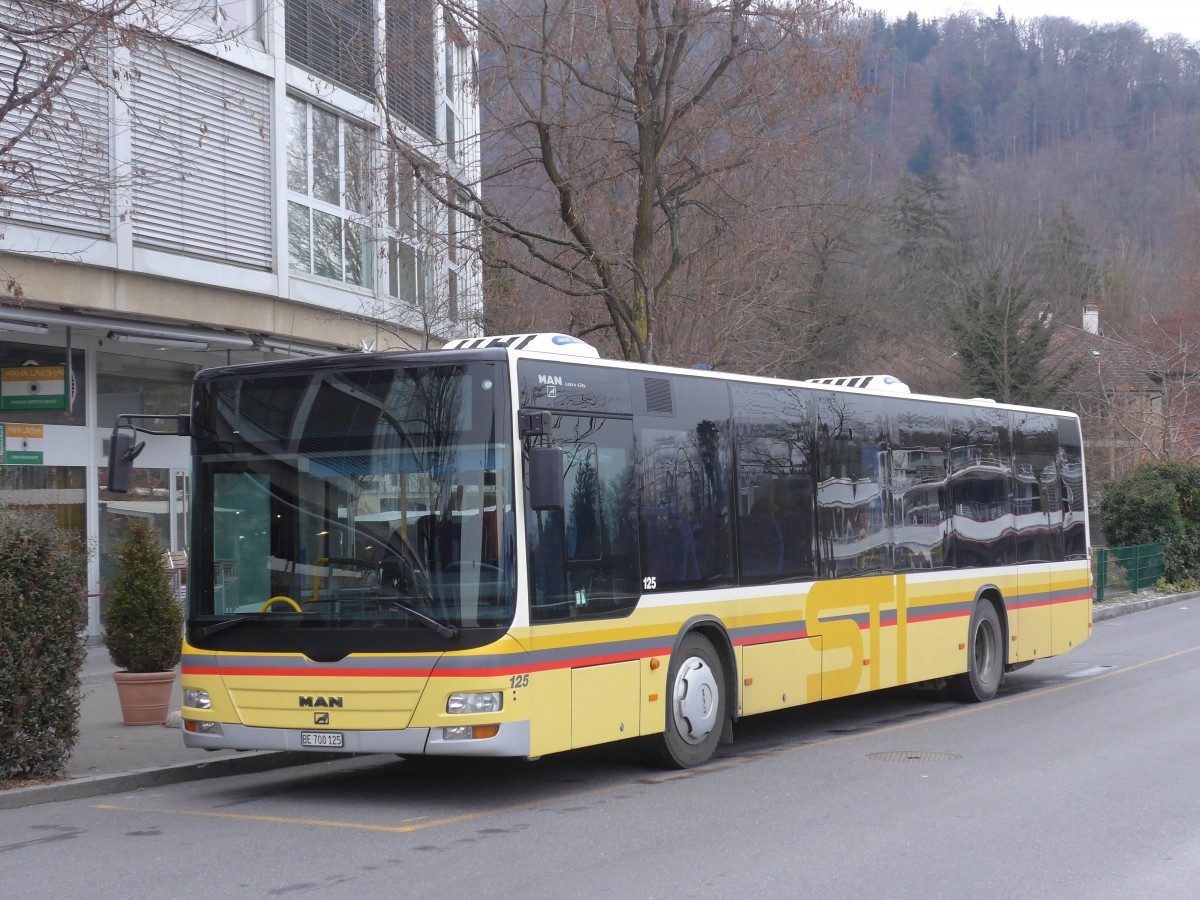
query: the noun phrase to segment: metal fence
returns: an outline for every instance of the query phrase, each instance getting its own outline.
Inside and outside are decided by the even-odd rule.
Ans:
[[[1138,590],[1156,584],[1163,574],[1162,543],[1147,544],[1110,548],[1093,548],[1094,582],[1094,598],[1096,602],[1102,601],[1106,595]]]

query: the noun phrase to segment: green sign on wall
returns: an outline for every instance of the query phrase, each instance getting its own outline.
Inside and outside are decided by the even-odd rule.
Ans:
[[[8,465],[43,465],[44,457],[43,447],[44,443],[44,426],[18,423],[0,423],[0,463]]]
[[[25,366],[0,368],[0,410],[24,411],[31,410],[65,410],[69,407],[65,365]]]

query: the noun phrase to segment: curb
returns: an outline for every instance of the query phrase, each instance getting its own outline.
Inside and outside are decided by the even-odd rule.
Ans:
[[[1139,597],[1132,595],[1132,599],[1124,598],[1119,600],[1102,603],[1093,606],[1093,622],[1101,621],[1171,604],[1200,598],[1200,591],[1181,594],[1175,594],[1147,597]]]
[[[236,756],[219,758],[208,762],[187,762],[123,773],[91,776],[0,791],[0,811],[68,800],[82,799],[204,779],[256,773],[287,767],[313,764],[350,758],[356,754],[315,753],[294,751],[249,751]]]

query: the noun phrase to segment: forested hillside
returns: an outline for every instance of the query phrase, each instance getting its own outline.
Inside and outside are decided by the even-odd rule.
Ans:
[[[620,28],[602,32],[601,54],[570,76],[605,88],[592,106],[564,87],[561,108],[591,127],[589,149],[612,146],[611,168],[584,205],[580,179],[541,171],[552,145],[533,141],[499,165],[488,145],[511,147],[516,122],[531,122],[529,100],[511,122],[495,114],[505,97],[535,95],[511,80],[499,91],[483,63],[484,153],[497,176],[482,185],[503,212],[539,210],[530,220],[590,265],[596,254],[573,244],[572,227],[604,222],[608,271],[636,292],[654,285],[652,358],[661,362],[802,377],[865,371],[891,371],[923,390],[972,396],[990,382],[1005,399],[1041,402],[1062,389],[1068,366],[1053,357],[1047,336],[1063,323],[1079,325],[1085,304],[1098,306],[1102,330],[1135,342],[1183,344],[1200,313],[1200,48],[1180,38],[1157,40],[1135,27],[1093,27],[1055,16],[1026,21],[968,12],[934,22],[803,15],[807,4],[786,7],[793,21],[757,19],[740,4],[706,6],[703,26],[612,0],[598,0],[609,21],[628,20],[650,47],[674,48],[685,61],[673,78],[719,71],[696,57],[737,26],[764,48],[722,71],[725,102],[744,99],[765,65],[776,64],[769,104],[743,105],[736,121],[709,113],[705,131],[663,132],[650,157],[633,153],[650,107],[640,105],[635,67],[621,67]],[[562,328],[604,343],[610,331],[605,304],[584,285],[564,293],[551,267],[508,265],[522,245],[502,234],[494,244],[488,329]],[[637,186],[654,185],[660,159],[679,166],[692,193],[683,200],[659,181],[639,230],[622,217]],[[975,349],[1002,330],[1007,358],[980,361]],[[784,67],[780,48],[797,41],[820,52]],[[537,123],[547,141],[576,127],[565,117]],[[644,235],[671,235],[671,253],[642,252]],[[514,58],[499,28],[490,60]],[[715,181],[705,163],[718,157],[729,165]],[[779,115],[779,95],[791,96],[792,115]]]
[[[1156,40],[1134,27],[1092,28],[1062,17],[1010,22],[1000,12],[994,17],[955,16],[940,22],[919,22],[914,14],[890,25],[876,17],[864,53],[864,80],[876,92],[872,112],[862,134],[878,166],[876,183],[928,164],[921,156],[922,141],[929,139],[942,177],[957,174],[995,185],[1040,214],[1068,206],[1100,250],[1116,250],[1126,243],[1140,251],[1172,251],[1195,204],[1200,154],[1200,49],[1180,38]]]
[[[927,243],[917,255],[924,267],[961,273],[963,251],[977,267],[1005,272],[1054,313],[1077,325],[1084,300],[1100,306],[1101,324],[1108,332],[1162,340],[1151,333],[1175,312],[1200,311],[1197,271],[1200,263],[1200,48],[1179,37],[1156,40],[1137,27],[1093,27],[1057,17],[1010,21],[1000,10],[993,15],[963,14],[936,21],[870,19],[861,76],[872,92],[855,132],[862,156],[855,178],[865,202],[884,210],[893,232],[916,234]],[[933,297],[910,297],[886,270],[877,276],[884,291],[893,289],[912,322],[913,305],[928,307]],[[953,292],[936,279],[920,287],[942,298]],[[962,243],[956,254],[938,253],[934,245]]]

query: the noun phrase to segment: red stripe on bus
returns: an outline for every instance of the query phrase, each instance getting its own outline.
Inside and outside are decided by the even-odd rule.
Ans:
[[[185,675],[241,676],[310,677],[428,677],[432,670],[428,669],[367,669],[361,668],[332,670],[328,669],[315,670],[310,668],[264,668],[242,667],[182,667],[181,672]]]
[[[207,675],[241,677],[395,677],[443,678],[456,677],[491,677],[538,671],[577,668],[615,662],[632,661],[658,655],[669,655],[670,647],[665,647],[645,652],[608,654],[534,663],[516,660],[503,666],[461,667],[450,667],[431,669],[402,669],[350,668],[338,669],[231,667],[184,667],[181,672],[186,675]]]
[[[943,612],[941,613],[933,613],[925,615],[909,615],[906,620],[909,624],[921,622],[944,620],[956,618],[969,618],[969,612]]]
[[[1017,610],[1028,609],[1079,602],[1087,600],[1091,600],[1090,590],[1089,592],[1070,595],[1065,597],[1043,599],[1023,603],[1018,601],[1010,604],[1008,608]]]

